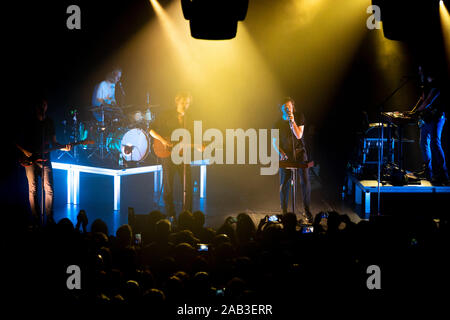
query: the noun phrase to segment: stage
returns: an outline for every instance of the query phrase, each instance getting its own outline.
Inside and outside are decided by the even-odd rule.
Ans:
[[[165,214],[164,204],[159,187],[160,176],[157,166],[153,172],[149,167],[127,169],[131,172],[122,172],[119,210],[115,210],[117,195],[114,184],[116,170],[106,169],[109,174],[100,174],[92,172],[92,168],[72,167],[84,170],[79,176],[77,183],[79,190],[76,194],[76,202],[68,194],[67,180],[68,174],[66,169],[62,170],[56,168],[67,168],[68,164],[64,165],[59,164],[54,167],[55,193],[55,221],[67,217],[76,225],[76,217],[80,209],[86,210],[89,219],[88,230],[95,219],[101,219],[105,221],[111,234],[115,232],[120,225],[128,223],[128,207],[133,207],[137,214],[146,214],[153,210],[159,210]],[[192,167],[193,186],[198,180],[198,188],[194,189],[193,200],[193,211],[200,210],[204,212],[206,217],[205,226],[219,228],[228,216],[235,216],[242,212],[248,213],[256,225],[266,215],[280,214],[278,175],[268,176],[263,176],[259,174],[260,167],[249,165],[201,165]],[[325,189],[320,182],[316,174],[318,167],[310,169],[312,192],[311,208],[314,216],[317,212],[335,210],[342,214],[347,214],[353,222],[361,220],[351,206],[342,201],[332,201],[327,198]],[[181,210],[181,183],[175,178],[175,204],[177,215]],[[302,218],[302,206],[299,198],[297,217]],[[200,174],[203,168],[205,174]]]

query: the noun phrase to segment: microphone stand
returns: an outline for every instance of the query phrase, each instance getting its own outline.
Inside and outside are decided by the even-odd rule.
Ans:
[[[119,81],[118,83],[121,90],[121,92],[124,98],[126,95],[121,82]]]
[[[291,184],[292,186],[291,191],[292,189],[292,208],[294,215],[295,213],[296,203],[297,183],[297,172],[298,168],[292,168]],[[292,147],[294,162],[297,162],[295,148],[294,136],[292,124],[291,123],[289,119],[289,124],[291,131],[291,137]]]
[[[183,163],[183,203],[182,208],[183,206],[183,211],[186,210],[186,192],[187,194],[186,185],[186,164],[184,160]],[[186,118],[185,120],[186,114],[184,114],[183,117],[183,127],[185,130],[186,126]]]
[[[120,88],[122,96],[120,100],[120,103],[123,105],[125,105],[125,100],[126,94],[123,88],[122,83],[121,81],[118,81],[118,84]]]

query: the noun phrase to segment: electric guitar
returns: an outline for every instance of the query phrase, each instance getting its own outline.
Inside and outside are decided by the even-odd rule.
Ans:
[[[43,158],[43,154],[41,153],[34,153],[30,156],[26,156],[25,154],[22,154],[22,156],[19,160],[20,164],[25,167],[31,166],[35,163],[43,163],[49,160]],[[69,143],[68,145],[71,145],[71,147],[78,145],[83,145],[94,144],[94,141],[90,140],[84,140],[82,141]],[[45,149],[44,154],[56,150],[61,149],[61,147],[55,147],[53,148]],[[24,153],[24,149],[18,145],[16,146]]]

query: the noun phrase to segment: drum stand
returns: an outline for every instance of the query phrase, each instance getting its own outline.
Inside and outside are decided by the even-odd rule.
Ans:
[[[58,150],[59,154],[57,157],[58,161],[59,160],[64,156],[68,156],[76,161],[78,160],[77,155],[76,146],[74,146],[71,151],[67,152],[68,151],[62,151]]]
[[[98,145],[91,154],[89,154],[87,158],[91,157],[95,154],[99,153],[99,156],[100,160],[104,160],[106,156],[113,156],[112,154],[107,148],[104,134],[105,134],[106,129],[105,120],[105,116],[103,106],[100,111],[101,115],[101,119],[100,123],[97,127],[97,132],[98,132],[100,128],[100,142]]]

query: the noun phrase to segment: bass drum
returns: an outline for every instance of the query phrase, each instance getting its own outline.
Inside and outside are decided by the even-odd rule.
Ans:
[[[151,149],[150,137],[147,132],[142,129],[138,128],[134,128],[125,132],[123,135],[112,138],[108,144],[112,149],[120,151],[125,161],[136,161],[136,162],[145,160],[149,154]]]

